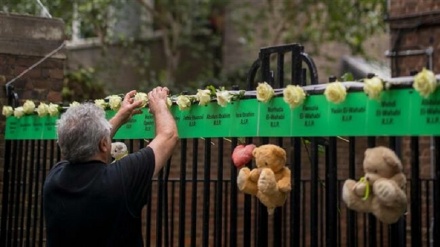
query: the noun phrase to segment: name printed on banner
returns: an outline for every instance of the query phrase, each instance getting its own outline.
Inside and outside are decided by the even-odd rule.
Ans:
[[[315,125],[315,120],[321,118],[321,114],[319,111],[319,107],[316,105],[312,105],[306,106],[308,105],[303,105],[302,110],[304,112],[300,113],[300,119],[303,120],[304,120],[304,126],[309,127],[311,127]]]
[[[17,127],[19,127],[17,122],[16,121],[12,121],[8,123],[7,128],[8,132],[16,134],[15,133],[15,131],[19,130],[19,128]]]
[[[222,123],[222,119],[227,119],[231,118],[231,114],[227,113],[223,114],[219,113],[221,114],[207,114],[207,119],[210,120],[214,120],[213,123],[213,125],[221,125]]]
[[[183,118],[184,121],[188,121],[188,126],[191,127],[195,127],[198,120],[199,121],[204,119],[204,115],[188,115]]]
[[[236,118],[240,119],[240,120],[239,124],[243,125],[247,125],[249,122],[249,118],[255,117],[255,113],[251,112],[242,112],[240,113],[236,113]]]
[[[275,128],[280,127],[280,123],[279,120],[284,120],[285,118],[284,109],[281,107],[268,107],[268,112],[266,115],[266,121],[269,121],[270,123],[270,127],[274,127]]]
[[[20,129],[23,131],[27,131],[29,127],[33,126],[29,123],[20,123]]]
[[[133,126],[137,121],[137,119],[133,118],[131,119],[124,125],[126,127],[124,128],[131,129]]]
[[[395,124],[394,119],[395,117],[399,117],[401,114],[401,110],[397,107],[396,100],[393,100],[389,101],[382,101],[380,105],[381,105],[382,109],[378,109],[376,112],[376,116],[381,118],[381,124],[384,125],[390,125]]]
[[[43,124],[40,122],[36,122],[35,124],[34,122],[33,128],[34,126],[34,131],[41,131],[43,127]],[[47,130],[49,130],[49,127],[47,127]]]
[[[144,122],[145,131],[151,131],[153,128],[154,124],[154,120],[152,115],[145,115],[144,121],[143,124]]]
[[[351,122],[353,119],[353,115],[356,114],[362,113],[363,115],[366,111],[366,107],[355,107],[345,106],[347,107],[342,107],[336,108],[338,107],[333,107],[331,108],[331,112],[332,114],[341,115],[340,119],[341,119],[342,122]]]
[[[420,114],[425,120],[426,124],[439,124],[440,122],[440,99],[423,99],[421,103],[422,107],[421,106]]]

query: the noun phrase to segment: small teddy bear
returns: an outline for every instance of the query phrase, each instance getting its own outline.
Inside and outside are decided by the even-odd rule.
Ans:
[[[359,181],[355,181],[350,179],[346,180],[343,186],[342,197],[348,208],[358,212],[371,213],[379,220],[384,223],[389,224],[395,223],[405,213],[407,205],[407,199],[405,191],[406,182],[406,178],[402,171],[402,165],[400,160],[392,150],[386,147],[380,146],[379,147],[369,148],[365,151],[365,155],[363,165],[365,176]]]
[[[128,150],[126,144],[122,142],[113,142],[111,145],[111,155],[113,159],[114,157],[114,161],[119,160],[124,157],[128,155]]]
[[[248,194],[255,195],[267,208],[269,216],[273,214],[275,208],[283,205],[287,198],[288,194],[291,190],[291,171],[286,165],[286,153],[284,149],[276,145],[268,144],[256,147],[251,151],[257,167],[251,170],[247,166],[240,169],[237,179],[237,184],[240,191]]]

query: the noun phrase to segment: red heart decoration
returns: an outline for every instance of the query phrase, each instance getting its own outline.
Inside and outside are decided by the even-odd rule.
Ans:
[[[238,168],[239,168],[245,165],[251,161],[253,157],[252,154],[253,149],[256,147],[254,144],[250,144],[248,145],[240,145],[236,146],[232,154],[232,160],[234,165]]]

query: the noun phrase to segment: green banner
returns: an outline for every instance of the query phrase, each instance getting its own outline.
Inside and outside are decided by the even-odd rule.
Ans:
[[[10,117],[6,118],[6,124],[5,139],[14,139],[21,140],[25,139],[32,140],[39,140],[56,139],[56,123],[57,117],[50,117],[48,116],[44,117],[40,117],[33,115],[32,116],[28,115],[20,118]]]
[[[172,106],[171,111],[177,123],[180,138],[219,137],[278,137],[311,136],[373,136],[390,135],[394,136],[431,135],[440,135],[440,89],[428,98],[422,98],[414,89],[399,89],[383,92],[380,100],[371,100],[362,92],[354,92],[348,94],[345,101],[339,104],[335,104],[327,101],[324,95],[309,95],[302,106],[292,109],[283,101],[282,97],[277,97],[265,104],[254,99],[244,99],[232,102],[225,107],[221,107],[215,101],[206,106],[192,105],[188,110],[180,110],[176,105]],[[5,139],[56,139],[55,125],[57,118],[32,116],[17,117],[7,117]],[[114,137],[117,139],[150,139],[154,137],[155,131],[154,117],[144,108],[143,113],[135,116],[127,123],[121,127]],[[116,112],[107,111],[107,118],[111,118]]]

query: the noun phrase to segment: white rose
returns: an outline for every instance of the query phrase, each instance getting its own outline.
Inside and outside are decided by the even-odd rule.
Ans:
[[[24,104],[23,103],[23,108],[24,114],[32,114],[34,112],[35,108],[35,104],[34,102],[30,100],[26,100]]]
[[[38,105],[36,112],[37,110],[38,115],[41,117],[45,116],[49,114],[48,109],[48,105],[44,103],[40,102],[39,107]]]
[[[217,100],[218,104],[223,107],[225,107],[231,100],[233,96],[233,95],[230,94],[229,91],[223,90],[221,90],[216,92]]]
[[[57,116],[59,113],[59,106],[56,104],[50,103],[48,107],[48,111],[50,115],[51,116]]]
[[[97,106],[103,109],[104,110],[106,109],[106,105],[107,105],[105,101],[106,100],[100,99],[96,99],[94,102],[96,106]]]
[[[324,92],[324,96],[325,95],[327,100],[334,103],[340,103],[344,101],[347,93],[346,90],[346,89],[342,84],[341,82],[334,82],[328,84]]]
[[[363,89],[370,99],[378,99],[380,95],[383,90],[383,83],[381,79],[375,76],[376,77],[374,77],[370,79],[365,79],[364,82],[364,87]]]
[[[172,101],[170,97],[167,97],[166,103],[168,108],[170,108],[172,105]]]
[[[14,116],[17,118],[19,118],[23,116],[24,115],[24,111],[23,107],[18,107],[14,109]]]
[[[289,104],[290,108],[294,108],[301,105],[304,102],[306,95],[304,91],[300,86],[288,85],[283,91],[283,98],[285,102]]]
[[[199,101],[199,105],[207,105],[211,100],[210,90],[208,89],[203,90],[199,89],[196,95],[197,100]]]
[[[145,107],[148,103],[148,98],[147,94],[142,92],[138,92],[134,97],[135,101],[142,101],[142,103],[140,107]]]
[[[257,93],[256,98],[257,96],[257,100],[264,102],[268,102],[274,95],[274,91],[273,89],[268,83],[264,82],[262,83],[258,83],[258,85],[256,89]]]
[[[80,103],[76,101],[75,101],[71,103],[70,102],[69,107],[75,107],[80,105]]]
[[[437,86],[437,82],[435,76],[433,72],[424,68],[423,69],[423,70],[417,74],[414,78],[414,81],[413,86],[415,90],[419,92],[419,93],[422,97],[427,98],[430,94],[434,92]]]
[[[118,110],[119,109],[121,105],[122,99],[120,96],[116,95],[112,95],[110,96],[109,97],[109,103],[110,109],[114,110]]]
[[[189,109],[191,105],[191,101],[188,96],[184,95],[181,95],[177,97],[176,103],[178,106],[180,110],[184,110]]]
[[[11,116],[14,112],[13,108],[10,106],[3,106],[2,110],[2,114],[6,117],[7,117]]]

